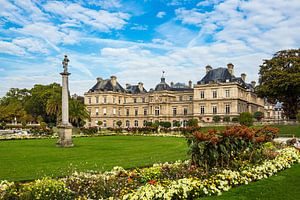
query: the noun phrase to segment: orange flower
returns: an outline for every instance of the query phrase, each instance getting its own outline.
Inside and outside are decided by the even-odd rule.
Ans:
[[[153,185],[158,181],[155,180],[151,180],[147,182],[149,183],[147,184]]]

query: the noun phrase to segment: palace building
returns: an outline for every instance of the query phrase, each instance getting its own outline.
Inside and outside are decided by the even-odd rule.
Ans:
[[[116,76],[112,76],[108,79],[97,78],[97,82],[89,91],[84,94],[84,102],[90,114],[91,118],[86,125],[89,126],[97,126],[98,121],[103,121],[102,127],[116,127],[116,121],[122,121],[122,127],[142,127],[146,122],[165,121],[173,122],[178,121],[184,126],[189,119],[197,119],[201,122],[212,122],[213,116],[220,116],[222,119],[225,115],[231,118],[238,117],[241,112],[247,112],[264,111],[264,103],[263,99],[258,98],[254,91],[255,81],[252,81],[250,84],[246,82],[246,74],[243,74],[239,77],[234,76],[234,65],[230,63],[226,68],[218,68],[214,69],[210,66],[206,66],[206,75],[193,86],[190,80],[187,85],[183,83],[167,83],[163,74],[160,82],[156,85],[155,89],[146,90],[141,82],[135,85],[128,84],[124,87],[118,83]]]

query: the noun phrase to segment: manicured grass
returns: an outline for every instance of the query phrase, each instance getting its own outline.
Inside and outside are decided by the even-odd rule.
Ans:
[[[47,176],[55,177],[70,174],[72,170],[85,171],[90,170],[103,171],[110,170],[115,166],[121,166],[125,168],[131,168],[149,165],[159,162],[173,161],[187,159],[187,146],[184,138],[166,137],[121,136],[107,136],[103,137],[79,138],[74,139],[74,148],[59,148],[55,146],[56,140],[52,139],[21,140],[7,141],[0,141],[0,180],[4,179],[12,181],[18,181],[31,180]]]
[[[256,182],[251,183],[248,185],[239,186],[239,187],[231,189],[227,192],[223,193],[221,196],[217,196],[202,198],[200,199],[207,200],[259,200],[257,199],[265,200],[269,199],[276,200],[293,200],[300,199],[300,164],[296,164],[291,168],[283,171],[272,177]]]

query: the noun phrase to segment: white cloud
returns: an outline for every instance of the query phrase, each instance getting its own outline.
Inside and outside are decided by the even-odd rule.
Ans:
[[[71,4],[55,1],[48,3],[44,6],[45,10],[52,13],[60,16],[62,21],[67,20],[75,20],[83,24],[93,27],[93,28],[104,32],[108,32],[114,29],[118,30],[123,28],[127,24],[127,20],[131,17],[129,14],[121,12],[109,12],[105,10],[98,10],[98,11],[84,7],[75,3],[71,3]]]
[[[132,30],[138,30],[143,31],[148,30],[148,26],[147,25],[143,25],[135,24],[129,28]]]
[[[163,18],[166,14],[166,12],[161,11],[157,13],[156,17],[159,18]]]
[[[44,42],[37,39],[29,38],[17,38],[12,40],[12,43],[21,47],[25,48],[27,51],[35,53],[41,53],[48,54],[49,52],[47,48],[44,44]]]
[[[2,41],[0,41],[0,53],[4,53],[14,55],[25,55],[25,53],[24,49],[18,46],[17,45],[10,42]]]
[[[94,0],[87,2],[92,5],[96,5],[99,6],[104,9],[119,8],[123,5],[121,4],[120,0]]]

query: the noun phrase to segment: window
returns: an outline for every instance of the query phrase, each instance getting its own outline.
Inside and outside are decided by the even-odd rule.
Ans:
[[[182,101],[183,99],[183,97],[181,96],[179,96],[179,101]]]
[[[99,97],[98,96],[95,98],[96,100],[97,105],[99,102]]]
[[[96,107],[95,112],[96,116],[100,115],[99,114],[99,109],[97,108]]]
[[[212,98],[217,98],[217,91],[215,90],[213,91],[212,92]]]
[[[173,116],[176,116],[177,114],[177,108],[175,106],[173,109]]]
[[[138,116],[138,109],[135,109],[135,116]]]
[[[183,112],[184,110],[183,114],[186,115],[188,114],[188,108],[184,108]]]
[[[148,115],[147,114],[147,109],[145,107],[144,112],[144,116]]]
[[[122,115],[121,114],[121,109],[118,109],[118,116]]]
[[[88,110],[89,115],[91,115],[91,109],[89,107]]]
[[[126,127],[130,127],[130,123],[129,120],[126,120],[126,124],[125,122],[126,126]]]
[[[124,103],[126,103],[126,98],[124,98]]]
[[[230,97],[230,90],[225,90],[225,97],[228,98]]]
[[[200,106],[200,114],[205,114],[205,108],[202,104],[202,106]]]
[[[226,114],[230,114],[230,106],[231,105],[227,104],[225,106],[225,112]]]
[[[146,126],[147,125],[147,121],[145,119],[143,122],[143,126]]]
[[[137,127],[138,127],[138,120],[135,120],[134,122],[134,126]]]
[[[137,103],[137,98],[134,98],[134,103]]]
[[[143,97],[142,99],[142,103],[145,103],[145,98]]]
[[[203,99],[205,98],[205,95],[204,91],[200,91],[200,98]]]
[[[107,111],[106,108],[103,108],[103,115],[106,115]]]
[[[107,127],[107,125],[106,120],[103,120],[103,127]]]
[[[193,96],[189,96],[189,100],[192,101],[193,100]]]
[[[113,108],[113,115],[116,115],[116,108]]]
[[[159,107],[155,107],[155,116],[159,116],[160,112],[160,111]]]
[[[107,103],[107,98],[105,97],[103,97],[103,103]]]
[[[118,103],[121,104],[121,98],[119,96]]]
[[[212,109],[213,114],[217,114],[217,107],[218,106],[214,105],[213,104]]]
[[[113,97],[113,103],[116,103],[116,99],[117,98]]]
[[[126,116],[129,116],[129,109],[126,109]]]
[[[91,98],[88,98],[88,103],[91,104]]]
[[[117,126],[116,125],[116,120],[113,120],[113,127]]]

